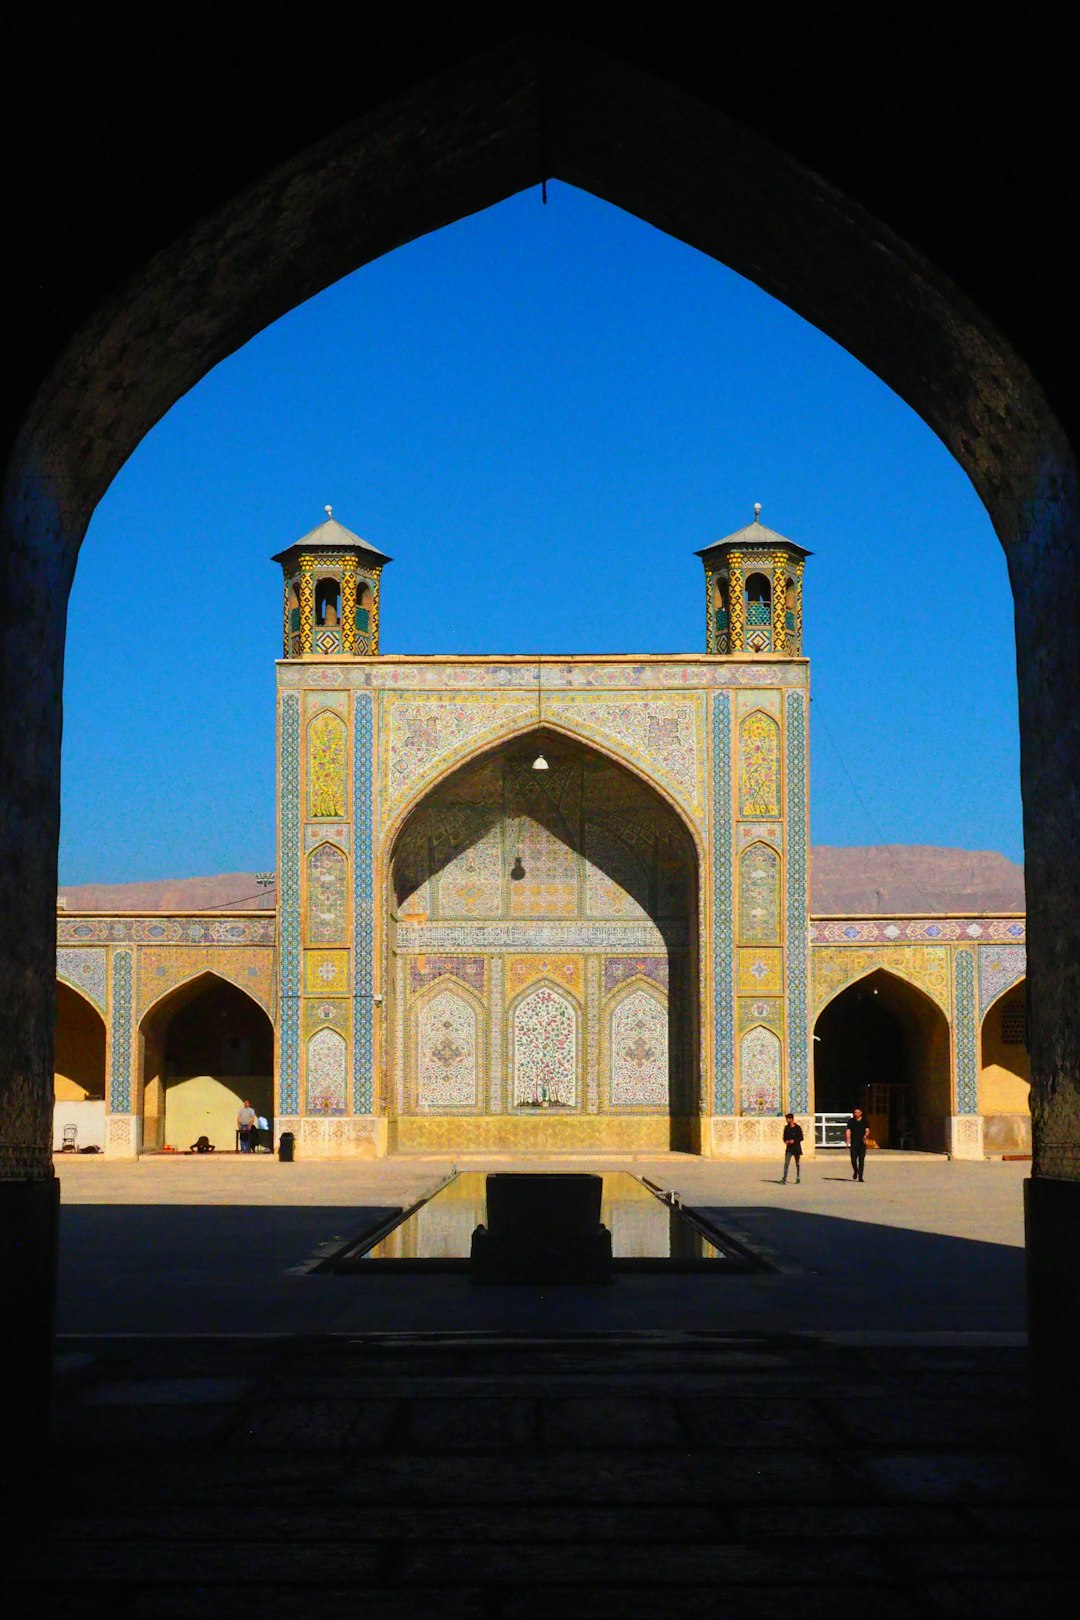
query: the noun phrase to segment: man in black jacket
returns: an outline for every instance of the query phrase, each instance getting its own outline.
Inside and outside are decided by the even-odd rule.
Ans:
[[[786,1116],[786,1121],[783,1137],[785,1148],[785,1156],[782,1183],[786,1185],[790,1166],[794,1161],[796,1185],[801,1182],[801,1160],[804,1135],[802,1128],[795,1120],[794,1114],[789,1112]]]
[[[869,1128],[868,1122],[859,1107],[855,1107],[845,1130],[845,1140],[849,1148],[854,1180],[861,1183],[864,1178],[864,1170],[866,1151],[866,1139]]]

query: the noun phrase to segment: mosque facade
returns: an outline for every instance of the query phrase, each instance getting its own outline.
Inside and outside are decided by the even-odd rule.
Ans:
[[[760,523],[704,549],[705,652],[674,656],[392,656],[379,653],[379,602],[386,557],[330,517],[275,560],[283,567],[283,656],[277,664],[278,855],[274,912],[58,914],[57,1136],[119,1156],[186,1147],[203,1132],[232,1148],[235,1110],[247,1097],[305,1157],[377,1156],[395,1152],[773,1155],[788,1109],[821,1144],[854,1102],[862,1101],[879,1144],[967,1156],[1028,1151],[1024,915],[812,916],[809,886],[809,663],[802,650],[804,550]]]

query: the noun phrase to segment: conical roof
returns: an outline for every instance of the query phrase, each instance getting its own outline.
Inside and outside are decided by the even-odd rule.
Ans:
[[[748,525],[696,552],[698,556],[704,558],[721,548],[765,547],[773,549],[782,547],[802,557],[809,556],[813,554],[777,532],[764,525],[756,518]]]
[[[303,551],[348,549],[361,552],[370,564],[384,564],[393,560],[336,520],[332,514],[332,510],[329,506],[323,509],[328,513],[325,521],[307,533],[271,560],[284,564],[292,559],[293,554]]]

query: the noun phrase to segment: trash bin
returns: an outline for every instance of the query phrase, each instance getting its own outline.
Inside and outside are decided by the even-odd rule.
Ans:
[[[278,1155],[280,1162],[293,1162],[294,1158],[295,1138],[294,1133],[290,1131],[285,1131],[280,1134],[278,1149]]]

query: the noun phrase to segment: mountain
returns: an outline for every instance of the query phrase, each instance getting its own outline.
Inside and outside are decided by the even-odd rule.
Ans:
[[[908,914],[1024,911],[1025,907],[1023,867],[994,852],[923,846],[821,847],[811,850],[811,901],[814,914]],[[142,883],[66,886],[59,891],[61,908],[70,911],[119,911],[150,912],[273,909],[277,891],[260,887],[253,873],[234,873],[210,877],[171,879]]]
[[[814,914],[902,914],[1025,911],[1024,868],[997,852],[921,846],[814,847],[811,852],[811,909]]]

